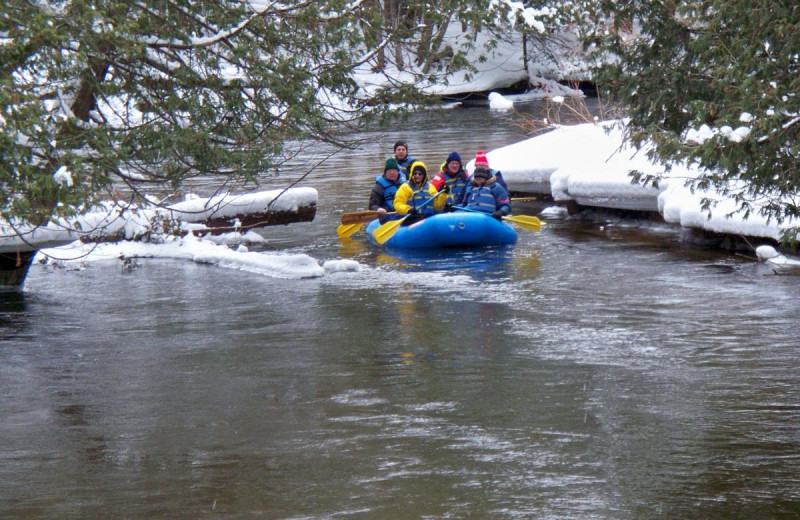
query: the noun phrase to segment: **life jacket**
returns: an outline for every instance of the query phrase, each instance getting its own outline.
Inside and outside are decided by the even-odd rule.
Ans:
[[[394,200],[398,187],[404,183],[407,179],[401,173],[396,183],[393,183],[381,175],[376,176],[375,180],[383,189],[383,202],[382,207],[388,211],[394,211]]]
[[[408,181],[407,184],[413,189],[413,196],[408,200],[409,205],[416,209],[422,216],[430,216],[435,214],[434,204],[433,201],[428,202],[432,197],[429,191],[430,182],[426,180],[422,187],[416,188],[412,181]]]
[[[491,214],[496,210],[496,200],[494,195],[489,187],[485,185],[481,187],[472,184],[467,190],[464,202],[464,206],[468,208]]]
[[[455,177],[449,177],[448,173],[443,173],[443,177],[445,178],[445,186],[449,186],[450,190],[447,197],[447,203],[456,204],[460,202],[466,189],[468,180],[465,175],[462,175],[460,171]]]
[[[409,174],[408,170],[412,163],[415,162],[415,159],[409,155],[402,161],[397,160],[399,167],[399,171],[402,178],[408,178],[408,174]]]
[[[501,172],[493,169],[490,169],[490,174],[494,177],[495,177],[496,182],[499,184],[508,191],[508,187],[503,177]]]

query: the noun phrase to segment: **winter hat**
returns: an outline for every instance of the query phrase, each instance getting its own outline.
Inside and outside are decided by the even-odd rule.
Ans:
[[[458,161],[461,165],[462,161],[461,156],[456,152],[454,151],[448,155],[446,162],[446,164],[448,164],[452,161]]]
[[[488,160],[484,151],[481,150],[476,153],[475,162],[475,168],[483,167],[488,169],[489,165]]]
[[[384,173],[389,170],[392,169],[400,171],[399,170],[399,165],[395,159],[394,158],[390,158],[386,161],[384,169]]]
[[[399,141],[396,141],[393,147],[393,151],[397,149],[400,145],[401,146],[405,147],[408,152],[408,146],[406,142],[402,140],[397,140]]]
[[[482,178],[489,179],[491,178],[491,174],[488,169],[482,166],[477,168],[476,168],[473,175],[476,178]]]

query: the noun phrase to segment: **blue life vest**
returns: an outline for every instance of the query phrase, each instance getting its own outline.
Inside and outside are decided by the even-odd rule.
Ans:
[[[408,169],[415,160],[412,156],[408,156],[402,161],[397,161],[399,166],[399,170],[402,178],[408,178]]]
[[[398,187],[403,184],[406,180],[405,176],[401,173],[396,183],[393,183],[381,175],[376,176],[375,180],[383,189],[383,202],[382,207],[388,211],[394,211],[394,200]]]
[[[428,190],[430,185],[428,181],[419,189],[416,189],[412,182],[410,180],[407,184],[414,190],[413,194],[409,201],[409,205],[416,209],[422,216],[430,216],[435,214],[434,203],[433,201],[428,202],[432,197]],[[427,203],[423,208],[422,205],[427,202]]]
[[[454,177],[450,177],[446,174],[443,175],[447,179],[445,182],[445,186],[449,186],[450,190],[446,201],[452,204],[459,204],[463,197],[464,192],[467,186],[467,179],[462,175],[457,175]]]
[[[493,169],[490,169],[490,174],[495,177],[497,183],[499,184],[508,191],[508,187],[505,181],[504,180],[501,172]]]
[[[464,206],[468,208],[477,210],[491,214],[496,210],[496,202],[495,197],[490,188],[486,186],[479,187],[475,186],[471,186],[467,191]]]

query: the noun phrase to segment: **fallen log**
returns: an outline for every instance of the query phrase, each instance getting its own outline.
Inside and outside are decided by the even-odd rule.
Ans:
[[[28,252],[4,253],[0,253],[0,293],[11,292],[16,292],[21,288],[36,252],[37,251],[26,251]]]
[[[106,218],[99,222],[90,223],[93,229],[79,238],[84,242],[105,242],[123,240],[150,240],[160,235],[184,236],[191,233],[196,236],[215,235],[233,232],[245,232],[251,229],[313,220],[316,212],[317,192],[314,188],[295,188],[287,190],[276,190],[239,195],[227,195],[208,198],[195,198],[165,207],[132,212],[125,221],[112,223]]]
[[[256,228],[280,225],[287,225],[291,223],[313,221],[316,211],[316,203],[307,206],[299,207],[295,210],[274,211],[270,212],[243,214],[237,214],[232,216],[208,218],[203,223],[206,229],[194,229],[190,231],[194,234],[200,236],[207,234],[217,235],[232,232],[241,232]]]
[[[238,195],[228,194],[207,198],[197,197],[163,207],[145,207],[110,203],[98,210],[69,219],[62,219],[40,226],[19,222],[0,221],[0,292],[20,291],[32,259],[39,250],[66,245],[79,240],[83,242],[114,242],[124,240],[152,241],[167,235],[174,236],[218,234],[237,232],[242,233],[255,228],[311,221],[315,218],[318,194],[314,188],[293,188],[284,190],[272,190]]]

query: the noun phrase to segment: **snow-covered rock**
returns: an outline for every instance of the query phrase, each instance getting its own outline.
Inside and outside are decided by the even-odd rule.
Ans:
[[[513,101],[496,92],[491,92],[488,96],[489,103],[490,109],[494,110],[503,111],[507,111],[513,109],[514,105]]]
[[[777,268],[781,270],[790,270],[800,272],[800,259],[788,257],[778,252],[773,246],[763,245],[756,248],[756,254],[759,260]]]

